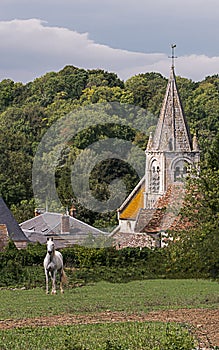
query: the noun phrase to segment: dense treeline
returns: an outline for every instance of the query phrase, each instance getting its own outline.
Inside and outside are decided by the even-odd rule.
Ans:
[[[31,181],[32,177],[32,164],[37,147],[43,136],[50,126],[59,119],[82,106],[88,106],[92,104],[108,102],[118,102],[124,104],[135,105],[145,109],[151,114],[150,131],[156,124],[166,87],[167,79],[157,73],[150,73],[140,74],[131,78],[124,82],[119,79],[116,74],[98,70],[89,70],[79,69],[72,66],[67,66],[58,73],[51,72],[26,84],[17,83],[7,79],[0,82],[0,154],[0,192],[7,204],[11,208],[19,222],[28,219],[33,215],[34,204]],[[188,79],[177,77],[178,85],[184,108],[192,133],[197,133],[202,151],[202,156],[207,162],[207,167],[213,168],[218,165],[219,77],[215,75],[200,82],[194,82]],[[72,198],[77,209],[78,218],[97,226],[111,225],[116,224],[116,217],[115,212],[104,214],[90,212],[79,203],[72,190],[70,182],[70,172],[71,165],[83,149],[97,140],[115,137],[127,140],[144,150],[148,139],[148,133],[144,134],[129,126],[124,126],[113,124],[101,126],[101,121],[100,125],[87,128],[74,137],[68,145],[56,170],[56,179],[57,191],[64,206],[70,206]],[[139,176],[128,164],[114,159],[108,159],[93,169],[90,179],[91,188],[94,195],[100,200],[105,201],[109,196],[109,185],[115,178],[123,178],[126,186],[127,195],[139,180]]]

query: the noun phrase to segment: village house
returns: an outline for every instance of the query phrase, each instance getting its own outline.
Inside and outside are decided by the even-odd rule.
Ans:
[[[74,217],[74,212],[66,213],[64,214],[47,212],[46,210],[36,210],[34,217],[20,224],[16,221],[12,213],[2,198],[0,196],[0,250],[3,250],[10,240],[14,242],[15,246],[19,249],[26,247],[28,243],[34,243],[38,242],[42,244],[46,243],[48,237],[53,237],[57,248],[61,248],[71,246],[75,244],[83,244],[92,245],[92,240],[94,241],[98,238],[104,238],[108,235],[106,233],[83,222]]]
[[[79,220],[75,216],[74,210],[63,214],[59,213],[54,213],[46,211],[46,210],[35,210],[35,216],[32,218],[20,224],[21,229],[25,234],[29,241],[33,243],[38,242],[42,244],[46,243],[48,237],[52,237],[55,242],[57,248],[61,248],[71,246],[75,244],[92,244],[91,241],[102,237],[102,238],[106,237],[106,233]]]

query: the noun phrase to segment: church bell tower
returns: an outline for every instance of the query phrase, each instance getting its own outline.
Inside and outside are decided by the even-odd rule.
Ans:
[[[160,233],[167,230],[173,224],[176,217],[175,213],[176,205],[180,206],[184,191],[184,183],[191,170],[199,167],[200,153],[196,136],[191,137],[188,125],[182,107],[176,81],[174,62],[174,51],[175,45],[172,45],[172,64],[168,81],[165,95],[154,135],[150,134],[146,150],[145,175],[118,209],[119,226],[112,232],[112,236],[121,247],[128,246],[147,246],[156,245],[160,238]]]
[[[198,147],[196,136],[194,136],[192,140],[186,119],[184,114],[177,86],[174,65],[174,51],[175,45],[172,45],[172,64],[170,74],[164,99],[154,136],[150,135],[146,151],[145,186],[145,190],[144,205],[145,209],[153,208],[158,198],[164,195],[170,185],[177,182],[183,182],[192,168],[198,166],[200,158],[200,153]]]

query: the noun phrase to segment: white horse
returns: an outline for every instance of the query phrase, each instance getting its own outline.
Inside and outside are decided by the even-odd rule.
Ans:
[[[52,289],[51,293],[56,295],[56,276],[57,272],[59,273],[60,277],[60,287],[61,293],[64,293],[63,288],[63,283],[67,283],[67,277],[64,271],[63,266],[63,259],[62,254],[58,251],[55,250],[55,245],[53,239],[54,238],[47,238],[47,253],[44,260],[44,265],[46,280],[46,292],[48,295],[49,291],[49,276],[51,277],[52,285]]]

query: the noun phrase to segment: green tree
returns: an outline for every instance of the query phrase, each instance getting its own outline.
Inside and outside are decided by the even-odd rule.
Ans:
[[[111,73],[100,69],[96,69],[92,70],[89,70],[88,73],[88,78],[86,87],[89,88],[101,86],[107,86],[111,88],[113,87],[117,87],[124,88],[124,84],[123,81],[121,81],[115,73]]]
[[[24,88],[24,86],[20,83],[16,83],[9,79],[5,79],[0,82],[0,112],[4,111],[6,108],[12,105],[14,104],[12,103],[17,103],[22,99],[22,95]]]
[[[158,115],[162,101],[164,97],[164,94],[166,86],[166,79],[162,77],[162,75],[158,73],[147,73],[143,74],[140,74],[130,78],[125,83],[125,87],[133,93],[134,97],[134,103],[139,106],[146,109],[155,114]]]
[[[171,245],[167,248],[169,269],[173,272],[186,276],[195,277],[208,277],[210,276],[215,278],[219,276],[219,234],[218,230],[219,220],[219,170],[207,168],[201,170],[199,177],[191,178],[187,186],[187,193],[184,207],[182,213],[181,221],[184,225],[189,222],[191,224],[186,229],[182,229],[171,233],[175,239]]]

